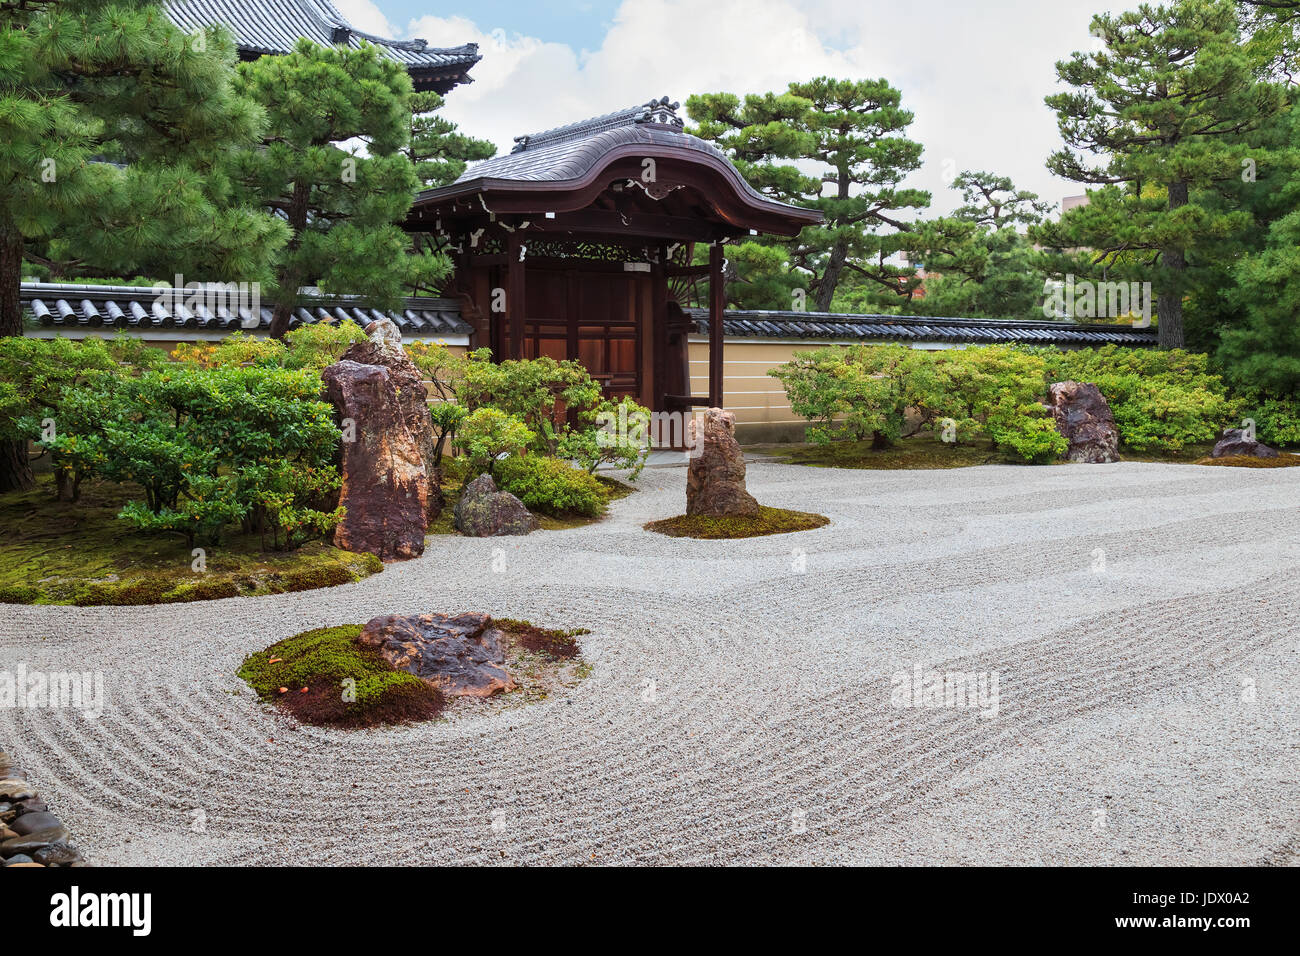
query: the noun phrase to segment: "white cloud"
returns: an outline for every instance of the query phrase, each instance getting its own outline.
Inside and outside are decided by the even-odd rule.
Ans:
[[[376,36],[389,37],[396,37],[397,33],[384,15],[372,0],[331,0],[346,21],[359,30]]]
[[[760,92],[781,89],[790,81],[825,74],[839,77],[886,78],[903,93],[903,105],[917,115],[909,134],[925,146],[925,166],[909,183],[935,193],[934,212],[948,211],[959,198],[944,186],[944,175],[968,168],[998,172],[1054,202],[1082,188],[1051,176],[1042,165],[1050,151],[1060,145],[1054,118],[1042,98],[1057,87],[1053,63],[1089,45],[1088,24],[1097,0],[997,0],[973,5],[954,0],[922,9],[882,0],[724,0],[706,5],[692,0],[623,0],[599,49],[588,52],[527,36],[485,33],[468,18],[423,17],[398,32],[444,46],[478,41],[484,59],[473,69],[474,82],[451,93],[445,113],[468,133],[488,138],[508,150],[513,137],[607,112],[665,94],[681,100],[694,91]],[[339,7],[374,8],[370,0],[352,0]]]

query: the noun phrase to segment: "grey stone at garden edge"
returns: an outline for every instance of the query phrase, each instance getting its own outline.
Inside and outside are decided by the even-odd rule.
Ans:
[[[17,818],[9,826],[16,834],[25,835],[45,829],[60,826],[61,822],[55,815],[47,811],[38,811],[25,814]]]
[[[1278,451],[1248,436],[1243,429],[1230,429],[1224,431],[1221,438],[1216,444],[1211,454],[1213,458],[1217,458],[1233,456],[1246,456],[1266,458],[1274,458],[1279,456]]]
[[[24,780],[6,778],[0,781],[0,799],[10,802],[36,797],[36,791]]]
[[[0,857],[7,858],[19,853],[30,853],[48,846],[67,843],[71,833],[65,827],[60,825],[6,840],[0,844]]]
[[[515,495],[499,491],[490,475],[482,474],[466,486],[454,509],[455,529],[468,536],[479,537],[528,534],[539,527],[538,521]]]
[[[32,857],[25,854],[15,854],[15,855],[5,860],[3,865],[8,866],[24,863],[30,863],[35,862]]]

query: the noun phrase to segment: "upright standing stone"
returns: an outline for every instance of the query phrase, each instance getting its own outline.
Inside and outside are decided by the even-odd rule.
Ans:
[[[687,514],[722,517],[729,516],[750,517],[759,514],[759,503],[746,491],[745,480],[746,467],[741,449],[734,435],[734,414],[719,408],[710,408],[705,412],[702,428],[698,418],[690,422],[691,456],[687,479]]]
[[[441,477],[433,467],[437,443],[428,405],[428,390],[424,383],[423,375],[402,347],[400,331],[390,319],[382,318],[367,325],[368,341],[351,345],[340,359],[364,364],[384,366],[389,372],[403,419],[416,444],[425,467],[429,485],[428,492],[429,522],[437,518],[446,502],[440,487]]]
[[[342,360],[323,370],[326,397],[335,407],[346,431],[342,445],[342,479],[341,504],[347,509],[333,536],[336,546],[354,552],[370,552],[385,560],[412,558],[422,554],[427,523],[427,477],[420,453],[403,418],[389,370],[382,366]]]
[[[1108,403],[1095,384],[1068,381],[1049,385],[1048,402],[1058,429],[1069,444],[1066,454],[1068,461],[1082,463],[1109,463],[1120,461],[1118,449],[1119,438],[1113,415]]]

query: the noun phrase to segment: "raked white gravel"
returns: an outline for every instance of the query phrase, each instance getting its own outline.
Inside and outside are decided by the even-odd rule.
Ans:
[[[10,750],[94,864],[736,863],[1295,864],[1300,854],[1300,472],[1130,463],[890,472],[833,470],[764,463],[750,465],[750,489],[766,504],[825,513],[832,524],[812,532],[728,542],[670,539],[642,531],[644,521],[682,512],[685,474],[681,468],[651,469],[604,523],[510,539],[431,538],[426,555],[350,586],[291,595],[143,608],[4,607],[0,617],[0,668],[104,673],[108,709],[97,721],[67,710],[0,709],[0,746]],[[388,613],[473,610],[595,632],[582,640],[593,673],[566,697],[489,717],[360,732],[298,727],[257,701],[234,673],[245,654],[299,631]],[[901,709],[891,705],[891,675],[915,666],[999,676],[997,717],[962,708]]]

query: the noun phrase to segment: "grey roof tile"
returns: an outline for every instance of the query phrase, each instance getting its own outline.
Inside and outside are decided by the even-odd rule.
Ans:
[[[423,40],[397,41],[365,33],[354,28],[328,0],[167,0],[167,11],[170,19],[183,30],[192,31],[211,24],[224,24],[233,31],[240,49],[256,54],[287,53],[301,37],[326,46],[345,41],[355,49],[364,40],[376,44],[389,56],[413,70],[471,66],[481,58],[474,43],[452,48],[432,48]]]
[[[262,303],[255,316],[245,305],[213,301],[213,309],[197,303],[194,311],[146,286],[107,286],[54,283],[22,283],[20,297],[29,319],[37,325],[52,328],[123,328],[141,331],[152,328],[182,328],[224,332],[242,329],[267,332],[271,324],[272,306]],[[391,319],[403,333],[418,336],[430,334],[466,335],[473,329],[459,314],[459,303],[454,300],[416,297],[407,299],[402,309],[384,312],[362,308],[337,299],[305,304],[294,310],[290,328],[321,321],[333,325],[347,317],[364,326],[380,315]]]
[[[1083,325],[1051,320],[1004,320],[957,317],[918,317],[747,310],[728,310],[724,316],[724,334],[729,337],[758,337],[815,340],[876,339],[960,343],[1094,344],[1112,343],[1135,347],[1154,346],[1157,340],[1156,330],[1104,325]],[[689,309],[688,314],[695,320],[697,333],[708,334],[708,311],[703,309]]]

